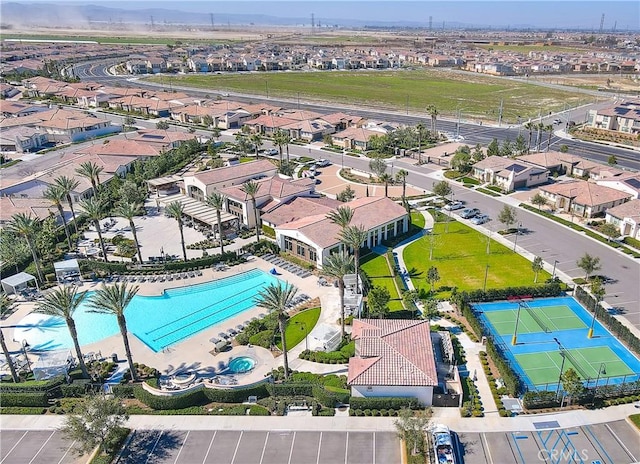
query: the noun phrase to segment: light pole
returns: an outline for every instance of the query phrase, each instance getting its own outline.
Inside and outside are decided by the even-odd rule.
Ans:
[[[565,354],[561,345],[557,338],[552,339],[558,344],[558,348],[559,348],[562,359],[558,381],[558,385],[556,393],[556,399],[558,395],[560,390],[563,372],[565,361]]]
[[[599,380],[601,375],[606,375],[606,366],[604,362],[603,361],[600,365],[598,372],[598,374],[595,385],[594,392],[594,399],[597,392],[598,384]]]
[[[519,223],[518,226],[515,239],[514,241],[514,245],[513,252],[516,252],[517,242],[518,236],[520,235],[520,231],[522,226],[522,223]]]
[[[520,312],[523,305],[523,301],[518,301],[518,307],[516,319],[515,323],[514,332],[512,338],[512,345],[516,346],[517,342],[517,333],[520,317]]]
[[[587,337],[590,339],[593,338],[594,328],[595,323],[596,319],[597,310],[600,305],[600,297],[596,295],[596,304],[594,308],[593,314],[590,326]]]
[[[556,266],[559,262],[558,260],[554,260],[552,275],[552,279],[555,279],[556,275]]]
[[[30,347],[29,343],[25,340],[24,339],[21,343],[22,348],[25,358],[29,372],[32,373],[31,365],[27,354],[27,348],[29,348]]]
[[[484,291],[486,291],[487,280],[488,276],[489,267],[490,267],[488,263],[486,266],[484,279],[483,290]]]

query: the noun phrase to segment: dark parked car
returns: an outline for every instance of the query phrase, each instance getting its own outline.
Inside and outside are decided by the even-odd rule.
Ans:
[[[468,219],[480,214],[480,210],[476,208],[466,208],[459,214],[461,218]]]

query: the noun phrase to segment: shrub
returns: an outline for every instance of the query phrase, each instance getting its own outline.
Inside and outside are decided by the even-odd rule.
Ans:
[[[1,398],[2,402],[2,407],[44,407],[48,406],[48,396],[46,392],[26,392],[24,393],[3,393]]]
[[[201,405],[206,403],[206,398],[202,390],[198,390],[190,392],[177,396],[168,397],[164,396],[157,396],[150,393],[137,384],[134,388],[134,394],[135,398],[153,409],[160,410],[177,409],[181,409],[197,405]]]
[[[79,381],[75,381],[75,382],[69,385],[63,385],[60,387],[61,391],[61,395],[66,398],[71,398],[69,397],[77,398],[82,396],[86,393],[88,385],[88,381],[84,382]]]
[[[416,409],[422,409],[422,404],[414,397],[373,397],[369,398],[355,397],[350,397],[350,404],[351,408],[360,409],[389,409],[398,410],[403,408]]]
[[[274,330],[264,330],[250,337],[249,338],[249,343],[269,349],[271,346],[274,339]]]
[[[0,415],[8,414],[29,415],[38,415],[46,413],[46,409],[42,407],[8,407],[2,406],[4,407],[0,407]]]
[[[218,389],[204,388],[204,395],[209,402],[228,403],[241,403],[247,400],[249,396],[255,396],[259,398],[263,398],[269,396],[266,384],[262,384],[250,388],[232,389]]]
[[[114,385],[110,388],[115,397],[122,398],[134,398],[134,385]]]
[[[557,400],[556,393],[551,391],[527,391],[523,396],[523,406],[527,409],[553,408],[559,406],[559,402]]]

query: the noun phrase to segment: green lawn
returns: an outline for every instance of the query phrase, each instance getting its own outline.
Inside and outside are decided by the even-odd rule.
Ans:
[[[421,211],[412,211],[411,214],[411,222],[414,226],[420,228],[418,229],[423,229],[425,225],[425,218]]]
[[[434,266],[438,269],[441,280],[436,283],[436,289],[443,286],[456,287],[460,290],[482,289],[487,264],[490,264],[487,280],[487,288],[501,288],[534,285],[534,275],[530,262],[510,249],[492,240],[490,248],[490,255],[487,255],[487,237],[462,223],[456,221],[449,223],[448,233],[445,232],[445,223],[435,223],[434,232],[437,237],[433,253],[433,261],[429,260],[430,243],[427,235],[406,247],[404,253],[404,259],[408,270],[415,269],[417,276],[412,278],[416,288],[430,288],[425,276],[429,267]],[[544,271],[540,271],[537,282],[541,284],[551,276]],[[448,297],[450,291],[441,291],[437,296]]]
[[[295,97],[352,103],[387,108],[404,108],[408,106],[424,113],[425,102],[435,105],[441,115],[451,115],[455,113],[460,101],[464,102],[463,118],[497,120],[501,101],[503,106],[504,123],[514,123],[519,115],[524,120],[537,116],[539,111],[545,112],[561,109],[566,105],[577,104],[583,96],[573,92],[529,84],[519,81],[506,80],[469,73],[456,73],[442,70],[422,69],[421,70],[345,72],[339,73],[311,72],[264,73],[159,77],[149,78],[154,81],[169,84],[216,90],[244,92],[262,96]]]
[[[372,286],[387,288],[391,297],[391,300],[388,306],[391,311],[402,310],[404,309],[400,297],[396,288],[391,269],[389,269],[385,256],[372,253],[362,259],[360,268],[370,277]]]
[[[287,350],[291,349],[304,340],[307,333],[310,333],[315,326],[319,318],[321,309],[319,307],[306,310],[296,314],[290,318],[285,331],[285,335],[287,343]]]
[[[640,414],[632,414],[634,415],[630,415],[629,418],[634,425],[635,425],[638,430],[640,430]]]

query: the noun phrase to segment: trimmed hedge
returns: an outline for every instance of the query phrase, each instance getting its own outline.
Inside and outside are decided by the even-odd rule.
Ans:
[[[169,271],[182,271],[188,269],[207,267],[221,263],[227,263],[231,264],[238,263],[238,264],[247,261],[243,258],[239,257],[235,251],[229,251],[222,254],[212,255],[200,258],[196,258],[185,261],[170,261],[165,264],[165,269]]]
[[[422,409],[423,406],[416,397],[370,397],[366,398],[360,397],[354,397],[352,396],[349,403],[351,408],[364,410],[371,409],[379,410],[384,409],[389,409],[398,410],[403,408],[416,409]]]
[[[42,407],[6,407],[2,406],[4,407],[0,407],[0,415],[8,414],[29,415],[37,415],[44,414],[47,409]]]
[[[535,298],[550,297],[555,297],[561,295],[564,291],[560,282],[553,281],[541,286],[525,287],[510,287],[502,289],[475,290],[467,292],[465,291],[459,293],[460,299],[465,302],[482,302],[500,300],[506,300],[509,296],[530,295]]]
[[[125,384],[123,385],[112,385],[111,390],[115,397],[122,398],[134,398],[134,392],[135,386],[133,385]]]
[[[143,389],[142,386],[136,385],[134,388],[134,394],[135,398],[153,409],[159,410],[178,409],[182,409],[193,406],[206,404],[207,401],[202,389],[190,392],[177,396],[157,396],[150,393]]]
[[[267,385],[261,384],[256,386],[242,389],[216,389],[204,388],[204,396],[211,402],[228,403],[241,403],[248,400],[248,396],[255,396],[261,398],[268,396],[268,392]]]
[[[519,396],[519,395],[522,390],[522,382],[520,378],[511,367],[505,359],[505,357],[498,350],[490,337],[487,337],[486,351],[493,361],[497,368],[501,376],[509,395],[515,397]]]
[[[0,383],[0,393],[16,393],[39,392],[46,392],[54,390],[58,387],[65,383],[64,376],[59,376],[52,379],[44,381],[28,381],[20,383],[6,382]]]
[[[1,399],[2,403],[2,407],[48,407],[48,396],[46,392],[29,392],[27,393],[3,393]]]
[[[527,391],[523,396],[523,406],[527,409],[533,409],[552,408],[559,407],[560,405],[555,392],[549,391]]]
[[[287,382],[289,383],[275,384],[270,384],[267,386],[267,390],[271,396],[277,397],[282,396],[309,396],[309,397],[313,396],[313,389],[314,385],[309,383],[293,382]]]

